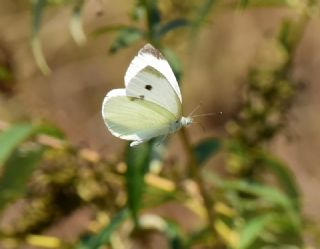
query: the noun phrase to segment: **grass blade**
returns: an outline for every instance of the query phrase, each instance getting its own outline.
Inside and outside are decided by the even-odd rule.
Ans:
[[[32,31],[31,46],[33,55],[35,59],[37,65],[42,72],[46,75],[48,75],[51,71],[51,70],[48,65],[44,56],[39,36],[40,24],[41,24],[42,14],[44,9],[47,4],[47,0],[35,0],[33,4],[32,11]]]
[[[0,180],[0,211],[10,201],[17,198],[24,193],[27,182],[31,175],[41,158],[44,150],[42,146],[37,145],[33,144],[34,147],[30,146],[27,149],[29,150],[16,150],[10,157],[6,164],[5,163],[3,174]]]
[[[97,234],[90,237],[86,239],[82,240],[81,244],[76,248],[78,249],[97,249],[106,244],[110,241],[110,238],[113,232],[118,229],[121,224],[129,217],[129,214],[128,209],[124,209],[120,211],[111,219],[111,220],[109,224]]]
[[[84,31],[83,28],[81,16],[81,13],[84,2],[84,0],[77,0],[77,1],[73,9],[70,19],[70,24],[69,22],[70,30],[71,34],[75,42],[80,46],[85,44],[86,42],[86,36]]]
[[[128,206],[136,226],[138,226],[138,215],[142,200],[143,194],[145,188],[145,184],[144,177],[148,170],[151,157],[151,142],[149,143],[145,143],[135,147],[128,147],[126,155],[127,170],[126,175],[126,181],[127,193],[128,197],[127,204]]]
[[[1,167],[10,155],[19,144],[33,134],[34,130],[34,126],[32,124],[24,123],[20,123],[22,124],[17,124],[13,126],[1,133],[0,134],[0,167]]]
[[[118,34],[118,35],[115,40],[112,44],[110,50],[111,53],[114,53],[123,48],[127,47],[132,44],[138,40],[143,37],[143,33],[140,29],[133,27],[127,27],[122,29],[121,29]]]
[[[171,21],[170,21],[163,25],[160,30],[160,37],[162,37],[167,34],[167,33],[176,29],[179,28],[185,27],[189,25],[191,23],[188,20],[184,19],[176,19]]]
[[[296,206],[299,210],[299,202],[300,196],[299,189],[296,182],[293,174],[288,167],[279,160],[273,157],[266,154],[260,154],[258,155],[258,159],[268,168],[270,169],[277,178],[284,190],[291,198],[296,204]]]
[[[262,215],[254,218],[250,220],[249,221],[244,227],[240,233],[240,238],[238,246],[235,248],[239,249],[243,249],[250,248],[250,247],[255,241],[263,231],[270,222],[272,222],[275,217],[272,213],[267,213],[269,214]]]

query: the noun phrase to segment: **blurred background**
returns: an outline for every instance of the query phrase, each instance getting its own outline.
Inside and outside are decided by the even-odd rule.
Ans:
[[[239,248],[320,248],[320,200],[318,190],[320,186],[319,152],[320,146],[319,117],[318,118],[320,65],[319,0],[250,0],[192,1],[58,0],[0,1],[0,248]],[[179,80],[183,98],[184,116],[201,104],[200,113],[222,112],[222,115],[199,118],[200,126],[195,124],[170,137],[164,144],[157,146],[152,142],[132,149],[123,140],[113,137],[106,128],[101,116],[102,99],[110,89],[124,87],[124,75],[129,64],[140,48],[149,41],[164,53]]]

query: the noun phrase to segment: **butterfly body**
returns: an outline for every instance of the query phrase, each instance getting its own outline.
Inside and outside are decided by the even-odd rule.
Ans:
[[[109,130],[114,136],[127,140],[133,141],[129,146],[134,146],[147,141],[155,137],[167,136],[167,135],[175,132],[184,126],[189,126],[192,122],[192,117],[182,117],[182,99],[179,87],[174,75],[168,63],[157,49],[148,44],[140,50],[138,54],[131,63],[125,75],[125,84],[126,88],[120,89],[114,89],[107,93],[102,106],[102,115],[106,125]]]
[[[181,117],[180,119],[176,121],[171,123],[170,126],[169,132],[170,134],[174,133],[183,127],[184,127],[188,126],[192,124],[193,120],[191,117]]]

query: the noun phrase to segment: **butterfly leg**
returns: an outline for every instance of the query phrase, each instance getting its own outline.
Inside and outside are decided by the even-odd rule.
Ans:
[[[165,135],[161,136],[159,136],[156,140],[156,146],[159,146],[160,145],[167,140],[168,136],[168,134]]]
[[[147,141],[145,140],[136,140],[130,143],[130,147],[133,147],[143,143]]]

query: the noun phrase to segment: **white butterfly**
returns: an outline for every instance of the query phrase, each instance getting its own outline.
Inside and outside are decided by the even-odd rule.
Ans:
[[[125,88],[121,89],[114,89],[107,93],[102,105],[102,115],[105,123],[109,130],[113,135],[122,139],[134,141],[129,146],[135,146],[147,141],[155,137],[166,136],[179,130],[181,127],[190,125],[193,121],[192,117],[182,117],[182,98],[178,84],[173,72],[169,64],[162,54],[150,44],[146,44],[138,53],[129,66],[125,75]]]

